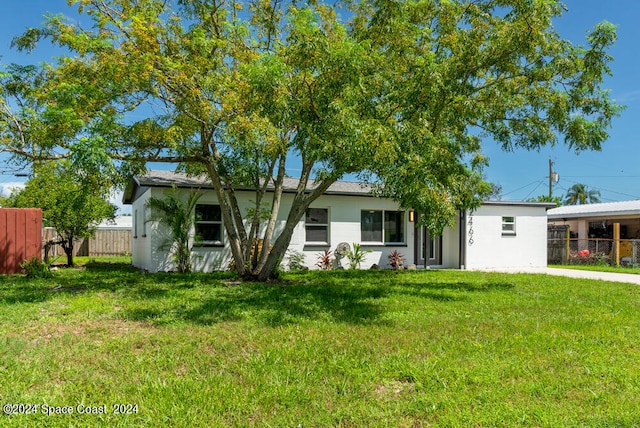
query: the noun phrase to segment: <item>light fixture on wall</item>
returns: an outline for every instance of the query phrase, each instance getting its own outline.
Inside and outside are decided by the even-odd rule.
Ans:
[[[414,210],[409,210],[409,220],[410,222],[414,222]]]

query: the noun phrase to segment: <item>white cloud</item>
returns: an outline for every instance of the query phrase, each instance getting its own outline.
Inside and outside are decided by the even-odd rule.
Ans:
[[[7,182],[5,183],[1,183],[0,186],[0,195],[3,197],[8,197],[14,189],[19,188],[24,188],[25,184],[24,182]]]

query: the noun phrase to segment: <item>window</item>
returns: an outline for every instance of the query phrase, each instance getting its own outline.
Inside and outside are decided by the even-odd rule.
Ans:
[[[516,234],[515,223],[515,217],[509,216],[503,216],[502,219],[502,235],[514,235]]]
[[[384,214],[385,218],[384,225],[384,243],[404,243],[404,230],[405,226],[404,223],[404,219],[405,211],[385,211]]]
[[[361,211],[361,242],[383,242],[382,237],[382,211],[376,211],[371,210],[367,211]]]
[[[405,211],[399,211],[363,210],[361,213],[361,242],[372,242],[390,244],[405,244]]]
[[[306,210],[305,221],[306,242],[311,243],[320,243],[325,244],[329,243],[329,232],[328,213],[328,209],[324,208],[310,208]]]
[[[199,246],[223,246],[222,235],[223,226],[222,223],[221,210],[219,205],[198,204],[195,208],[195,225],[196,241]]]

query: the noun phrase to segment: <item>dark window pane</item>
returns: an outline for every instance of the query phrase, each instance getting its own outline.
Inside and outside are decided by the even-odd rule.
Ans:
[[[361,211],[361,241],[366,242],[382,242],[382,211],[366,210],[368,211]]]
[[[196,205],[195,212],[196,217],[196,221],[221,221],[221,210],[219,205]]]
[[[305,222],[308,224],[328,224],[328,209],[318,208],[309,208],[306,212]]]
[[[195,228],[196,230],[196,235],[202,243],[217,244],[222,244],[222,228],[221,224],[216,224],[198,223]]]
[[[306,225],[306,242],[328,242],[328,230],[327,226],[314,226]]]
[[[394,243],[404,243],[404,211],[385,211],[384,215],[385,219],[384,225],[385,237],[385,242]]]

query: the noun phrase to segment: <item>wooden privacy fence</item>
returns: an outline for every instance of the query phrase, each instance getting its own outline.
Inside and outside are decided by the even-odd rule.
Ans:
[[[41,257],[42,239],[42,211],[38,208],[0,208],[0,274],[9,274],[21,272],[20,264],[31,257]]]
[[[132,253],[132,234],[131,229],[100,229],[95,232],[94,238],[77,239],[74,243],[74,256],[114,256]],[[47,242],[56,238],[56,231],[52,228],[45,228],[43,232],[43,242]],[[56,246],[51,249],[50,256],[64,255],[64,249],[60,246]]]

